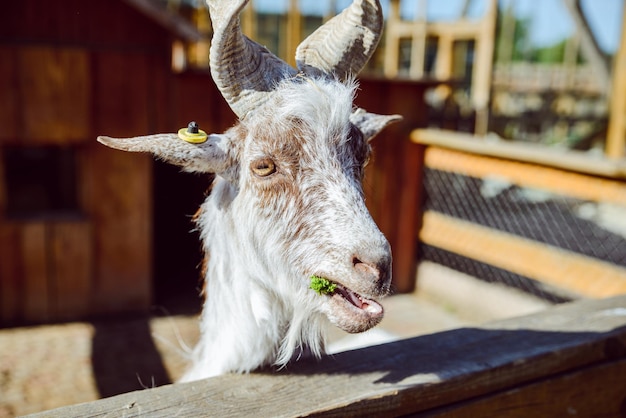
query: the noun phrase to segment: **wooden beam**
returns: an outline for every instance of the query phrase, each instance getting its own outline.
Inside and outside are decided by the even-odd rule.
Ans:
[[[21,265],[23,273],[24,288],[23,313],[23,318],[28,321],[35,322],[46,322],[51,319],[50,310],[50,299],[52,290],[50,284],[50,274],[47,243],[47,226],[45,222],[38,222],[34,221],[20,224],[20,239],[18,244],[20,248]]]
[[[423,225],[418,237],[422,242],[535,280],[587,297],[598,298],[626,294],[626,268],[615,265],[544,244],[458,219],[449,217],[432,211],[424,213]]]
[[[20,261],[21,237],[19,226],[15,223],[10,223],[3,220],[0,223],[0,324],[11,324],[23,319],[22,314],[24,306],[23,293],[24,283],[22,270],[22,266]]]
[[[488,132],[489,103],[491,91],[491,83],[493,71],[493,58],[495,43],[495,38],[497,14],[497,0],[490,0],[488,4],[488,8],[485,16],[481,19],[479,32],[476,38],[475,49],[475,57],[472,75],[471,98],[472,104],[476,112],[475,134],[484,135]]]
[[[478,178],[497,176],[519,186],[534,188],[584,200],[589,200],[597,202],[608,202],[626,206],[626,186],[624,182],[599,178],[523,163],[467,154],[449,150],[434,148],[428,148],[425,157],[425,167],[461,174]]]
[[[202,34],[192,25],[182,17],[177,14],[171,12],[166,8],[161,7],[155,3],[149,0],[123,0],[167,29],[173,32],[178,37],[190,42],[194,42],[202,40],[203,38]]]
[[[91,313],[90,311],[94,298],[92,293],[94,272],[93,265],[93,241],[91,223],[87,221],[59,221],[50,225],[50,236],[48,244],[48,249],[52,271],[54,291],[50,299],[51,308],[55,320],[75,320],[79,318],[84,318]]]
[[[286,50],[283,56],[286,57],[287,62],[292,66],[296,66],[295,57],[296,49],[301,41],[302,33],[302,24],[301,22],[302,18],[300,13],[298,0],[289,0],[289,8],[287,14],[287,23],[286,46]]]
[[[623,416],[623,410],[616,400],[623,398],[623,376],[626,376],[626,360],[619,360],[594,367],[594,366],[554,376],[514,388],[480,399],[472,400],[433,411],[428,416],[432,418],[437,417],[552,417],[566,416],[597,417]],[[586,393],[597,393],[597,397],[588,397]]]
[[[254,7],[254,3],[252,0],[243,10],[241,16],[241,20],[242,32],[251,39],[257,39],[257,19],[256,12]]]
[[[411,140],[416,143],[441,148],[474,154],[478,156],[491,157],[509,160],[509,162],[501,161],[500,167],[509,164],[520,168],[524,164],[516,164],[512,162],[522,162],[545,167],[536,167],[540,171],[549,167],[585,174],[621,179],[626,178],[626,161],[612,161],[605,158],[591,156],[584,152],[551,148],[544,145],[503,141],[486,137],[481,137],[463,133],[433,129],[419,129],[411,132]]]
[[[427,24],[425,20],[414,22],[412,37],[409,74],[411,78],[416,79],[423,78],[424,76],[425,59],[426,53],[427,29],[426,30]]]
[[[37,46],[39,47],[23,47],[18,52],[19,82],[22,121],[23,125],[18,133],[23,143],[42,145],[47,144],[59,145],[83,142],[87,140],[90,131],[91,75],[90,61],[88,52],[75,48],[60,48]]]
[[[453,416],[484,416],[463,412],[475,410],[491,400],[491,405],[511,405],[519,416],[567,416],[571,408],[597,407],[597,416],[618,416],[623,402],[623,376],[626,357],[626,296],[602,300],[587,300],[559,306],[541,313],[470,328],[464,328],[337,354],[318,361],[299,361],[278,372],[265,371],[243,375],[230,374],[200,381],[148,389],[36,414],[32,417],[87,416],[247,416],[264,417],[287,416],[401,416],[420,413],[426,416],[446,416],[441,409],[452,405],[458,408]],[[554,389],[554,392],[541,392],[541,388]],[[603,388],[601,381],[614,386]],[[547,410],[555,414],[540,414]]]
[[[438,80],[448,80],[452,78],[453,47],[455,39],[454,35],[450,34],[440,34],[438,42],[437,53],[435,67],[435,75]]]
[[[15,142],[19,137],[22,128],[20,126],[22,106],[20,106],[19,76],[20,71],[17,63],[18,59],[18,48],[9,46],[2,45],[0,48],[0,91],[2,91],[2,100],[0,100],[0,144]]]
[[[463,19],[455,22],[429,22],[428,27],[428,35],[433,36],[444,37],[448,36],[453,38],[456,40],[469,40],[474,39],[479,36],[483,29],[484,22],[481,20],[476,21]]]
[[[398,32],[398,24],[400,21],[399,0],[390,0],[390,10],[385,31],[385,50],[383,66],[384,64],[384,73],[387,78],[393,78],[398,75],[400,35]]]
[[[623,8],[622,27],[619,49],[614,59],[613,78],[610,99],[610,116],[605,151],[606,155],[610,158],[615,159],[620,159],[626,157],[626,7]]]

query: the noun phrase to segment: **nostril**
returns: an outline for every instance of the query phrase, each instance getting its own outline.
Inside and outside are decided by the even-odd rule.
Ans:
[[[353,258],[353,263],[354,267],[360,274],[369,276],[376,279],[379,277],[380,273],[379,269],[376,267],[367,263],[360,261],[357,257]]]
[[[365,262],[355,256],[352,259],[354,269],[360,278],[373,282],[380,293],[385,294],[389,291],[391,278],[391,266],[389,261],[383,260],[373,263]]]

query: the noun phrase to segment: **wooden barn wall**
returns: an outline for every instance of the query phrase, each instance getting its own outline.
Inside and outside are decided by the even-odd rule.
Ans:
[[[0,159],[0,324],[31,323],[78,318],[90,315],[147,310],[151,300],[151,215],[152,161],[150,156],[109,150],[96,142],[97,135],[130,136],[165,130],[171,125],[167,108],[170,96],[170,34],[122,1],[24,0],[5,4],[0,19],[0,158],[6,147],[29,147],[51,145],[73,149],[76,161],[78,210],[70,213],[23,217],[7,216],[7,193],[2,163]]]

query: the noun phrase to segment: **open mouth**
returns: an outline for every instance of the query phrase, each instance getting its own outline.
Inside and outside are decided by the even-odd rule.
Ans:
[[[330,321],[343,330],[350,333],[356,333],[365,331],[371,328],[377,324],[382,320],[384,314],[384,310],[381,304],[374,300],[366,297],[336,282],[329,281],[322,292],[318,291],[319,294],[330,297],[328,305],[329,311],[327,315]]]
[[[363,296],[341,285],[338,284],[334,293],[339,295],[346,301],[356,308],[364,311],[372,315],[382,315],[383,311],[383,307],[379,303],[374,300],[366,298]]]

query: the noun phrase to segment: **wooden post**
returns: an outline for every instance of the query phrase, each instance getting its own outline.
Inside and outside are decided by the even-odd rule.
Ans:
[[[252,0],[243,10],[241,19],[242,31],[247,36],[252,39],[256,39],[257,26],[256,23],[256,14]]]
[[[25,298],[23,304],[24,320],[35,322],[47,322],[50,318],[50,298],[51,300],[50,272],[48,267],[47,246],[47,226],[45,222],[39,221],[25,222],[21,227],[20,236],[21,264],[23,269],[24,291]]]
[[[295,51],[300,42],[302,34],[301,21],[301,13],[300,15],[298,0],[289,0],[289,9],[287,15],[287,33],[285,46],[286,50],[283,56],[292,66],[296,66],[295,59]]]
[[[610,103],[610,117],[605,152],[608,157],[614,159],[624,158],[625,154],[626,114],[626,6],[623,12],[621,40],[619,49],[615,58],[615,62],[613,72],[613,85]]]
[[[478,135],[486,135],[488,128],[488,111],[493,65],[493,57],[495,38],[495,30],[497,15],[497,0],[490,0],[487,12],[480,27],[480,32],[476,38],[475,61],[473,70],[472,91],[472,100],[476,113],[476,118],[475,133]]]
[[[411,54],[410,77],[416,79],[422,78],[424,75],[424,65],[426,52],[427,30],[427,0],[419,0],[415,20],[413,23],[412,44]]]
[[[448,32],[444,33],[441,33],[439,38],[435,70],[436,78],[440,80],[449,80],[452,75],[453,53],[453,47],[455,38],[453,32]]]
[[[398,72],[399,50],[399,43],[400,37],[397,29],[400,22],[400,17],[399,6],[400,0],[391,0],[390,5],[390,11],[386,27],[385,49],[384,58],[384,75],[389,78],[393,78],[397,76]]]

